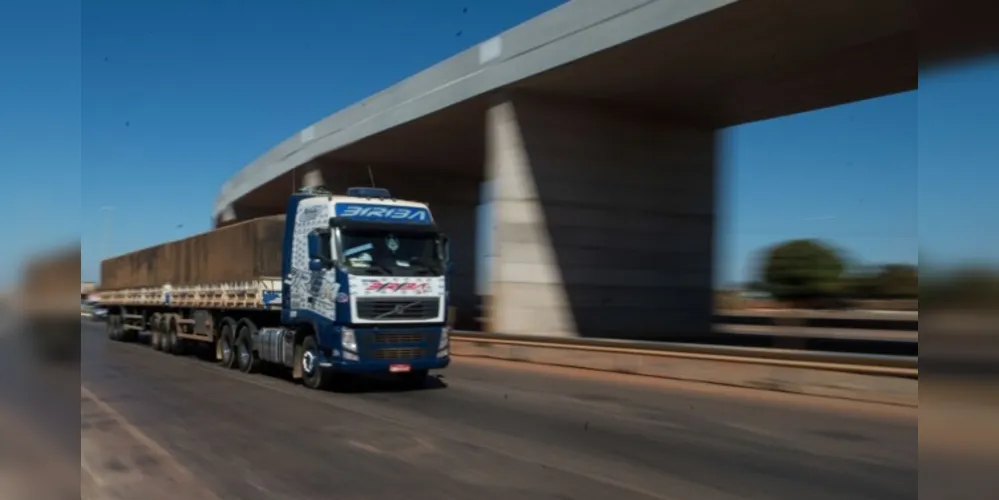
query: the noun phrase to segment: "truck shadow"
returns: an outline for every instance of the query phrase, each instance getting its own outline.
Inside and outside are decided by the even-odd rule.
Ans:
[[[432,374],[426,378],[423,386],[411,386],[390,375],[365,375],[343,374],[328,392],[350,394],[381,393],[395,393],[445,389],[447,385],[442,374]],[[184,355],[198,359],[204,363],[216,364],[214,349],[210,344],[195,344],[190,346],[185,350]],[[265,376],[283,380],[299,386],[303,385],[300,380],[294,380],[289,369],[283,366],[265,365],[261,366],[258,373]],[[151,338],[148,332],[144,332],[135,339],[136,344],[149,346]]]
[[[448,387],[442,374],[432,374],[428,376],[423,384],[419,386],[410,385],[390,375],[382,375],[372,374],[368,375],[346,374],[341,374],[339,379],[335,381],[327,392],[348,394],[387,393],[398,393],[444,389]],[[293,379],[289,370],[278,367],[269,366],[261,369],[261,374],[277,378],[302,386],[302,381]]]

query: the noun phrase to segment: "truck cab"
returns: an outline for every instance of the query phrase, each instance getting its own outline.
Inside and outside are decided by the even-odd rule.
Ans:
[[[314,341],[302,344],[297,368],[309,386],[319,382],[309,381],[339,372],[362,373],[391,373],[420,384],[430,370],[444,368],[450,362],[448,317],[450,256],[448,239],[436,225],[429,207],[424,203],[394,199],[387,190],[376,188],[350,188],[345,195],[334,195],[324,189],[305,189],[292,196],[288,206],[282,267],[281,315],[283,324],[294,329],[306,329],[314,333]]]

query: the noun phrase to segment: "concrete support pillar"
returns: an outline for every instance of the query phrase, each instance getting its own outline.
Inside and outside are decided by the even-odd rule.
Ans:
[[[486,176],[492,185],[492,236],[487,329],[497,333],[537,335],[633,338],[666,338],[674,335],[707,332],[711,323],[715,209],[715,131],[674,124],[583,103],[516,94],[496,103],[487,114]]]

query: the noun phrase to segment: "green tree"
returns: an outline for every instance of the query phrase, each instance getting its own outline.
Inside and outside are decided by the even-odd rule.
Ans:
[[[817,240],[805,239],[785,242],[768,249],[765,256],[760,280],[766,285],[766,290],[779,300],[788,301],[809,301],[838,297],[843,282],[842,280],[845,269],[844,259],[836,249]]]

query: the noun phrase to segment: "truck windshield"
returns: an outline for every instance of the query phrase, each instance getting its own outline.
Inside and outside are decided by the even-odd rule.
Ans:
[[[438,276],[443,274],[444,267],[440,257],[439,240],[437,234],[398,234],[381,231],[366,231],[354,230],[341,232],[341,259],[343,268],[352,273],[370,275],[414,276]]]

